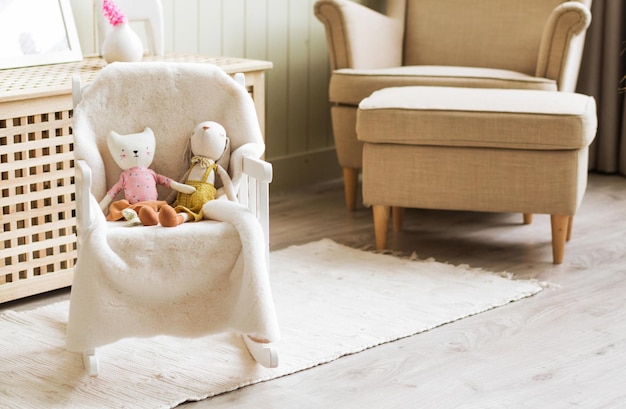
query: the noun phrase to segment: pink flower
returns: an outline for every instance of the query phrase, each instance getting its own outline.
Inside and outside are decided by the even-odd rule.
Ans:
[[[111,25],[116,26],[120,24],[125,23],[128,21],[126,17],[120,9],[114,2],[113,0],[103,0],[102,5],[102,10],[105,17],[107,17]]]

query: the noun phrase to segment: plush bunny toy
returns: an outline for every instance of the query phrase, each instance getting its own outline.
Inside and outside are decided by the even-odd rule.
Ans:
[[[199,124],[195,127],[190,139],[190,147],[192,155],[191,164],[184,177],[184,184],[195,187],[195,192],[191,194],[180,192],[172,206],[162,206],[158,214],[158,219],[162,226],[169,227],[175,227],[187,221],[198,221],[203,219],[203,207],[208,201],[218,198],[219,194],[215,186],[218,175],[222,183],[224,193],[229,200],[236,202],[237,200],[231,178],[225,169],[230,159],[230,141],[223,126],[217,122],[207,121]]]
[[[165,176],[158,174],[149,168],[153,160],[155,151],[155,137],[153,131],[147,127],[141,133],[121,135],[112,130],[107,137],[107,146],[113,158],[119,167],[123,170],[117,183],[113,185],[99,204],[103,211],[109,208],[107,220],[120,220],[124,218],[130,221],[135,219],[138,213],[141,220],[145,208],[157,211],[167,202],[157,200],[158,195],[156,185],[160,184],[180,192],[193,193],[195,188],[175,181]],[[124,192],[125,199],[112,202],[120,191]],[[140,220],[145,225],[155,225],[156,221]],[[148,216],[152,213],[148,211]]]

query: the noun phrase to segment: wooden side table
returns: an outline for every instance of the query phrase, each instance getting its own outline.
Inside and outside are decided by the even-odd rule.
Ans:
[[[0,303],[71,285],[76,255],[73,137],[71,131],[72,96],[71,77],[79,74],[84,85],[90,83],[106,62],[98,57],[89,57],[80,62],[4,70],[0,71]],[[255,103],[261,127],[264,132],[265,108],[265,71],[272,68],[272,63],[267,61],[182,54],[168,54],[161,57],[146,57],[144,61],[159,61],[209,63],[220,66],[229,74],[241,72],[246,75],[246,85]]]

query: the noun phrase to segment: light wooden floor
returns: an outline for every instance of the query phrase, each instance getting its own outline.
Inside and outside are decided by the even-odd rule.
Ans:
[[[223,408],[502,408],[626,408],[626,177],[591,175],[584,201],[575,219],[572,240],[567,244],[564,264],[555,267],[551,261],[549,216],[536,214],[532,225],[522,225],[520,214],[494,214],[407,209],[404,232],[389,236],[392,247],[408,254],[414,251],[422,258],[433,257],[439,261],[513,273],[517,278],[536,279],[552,284],[544,291],[533,297],[411,337],[372,349],[293,375],[248,387],[203,401],[182,405],[186,409]],[[340,243],[356,247],[372,246],[374,241],[370,209],[361,208],[351,214],[343,208],[343,193],[339,183],[331,183],[295,192],[271,194],[271,246],[274,250],[323,238],[330,238]],[[20,309],[68,296],[62,291],[17,304]]]

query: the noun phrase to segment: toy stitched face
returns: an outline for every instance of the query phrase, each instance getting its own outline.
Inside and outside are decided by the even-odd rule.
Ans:
[[[206,121],[196,126],[190,140],[193,154],[203,156],[215,160],[215,161],[219,160],[226,151],[229,145],[229,140],[226,134],[226,131],[222,125],[216,122],[210,121]]]
[[[151,164],[154,158],[155,148],[155,139],[153,131],[149,128],[145,128],[143,132],[132,134],[121,135],[112,130],[107,137],[107,146],[113,158],[119,167],[124,170],[139,166],[148,168]]]

